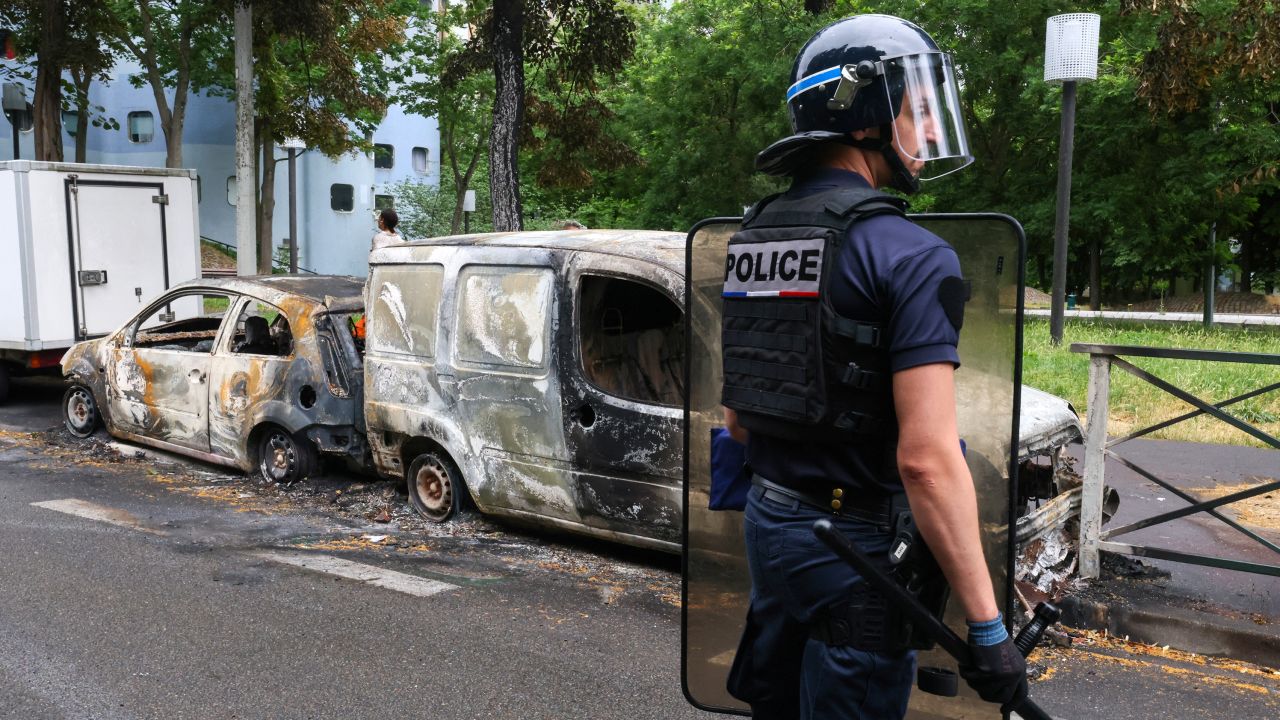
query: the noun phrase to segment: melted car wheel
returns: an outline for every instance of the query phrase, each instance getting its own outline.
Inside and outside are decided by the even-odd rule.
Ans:
[[[70,386],[64,395],[63,403],[64,415],[64,425],[71,434],[80,438],[87,438],[93,434],[99,423],[100,418],[96,404],[91,391],[86,387],[78,384]]]
[[[465,491],[460,474],[449,458],[435,451],[428,451],[417,456],[410,466],[407,478],[408,492],[411,505],[430,522],[443,523],[455,515],[461,507],[462,496]]]
[[[260,477],[268,482],[290,485],[305,478],[311,473],[316,461],[315,451],[309,441],[291,434],[279,427],[270,426],[261,434],[258,449],[258,465]]]

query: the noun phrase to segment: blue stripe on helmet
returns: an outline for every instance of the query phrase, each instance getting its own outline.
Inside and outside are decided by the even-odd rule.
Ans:
[[[798,94],[818,85],[839,79],[841,75],[842,66],[837,65],[818,72],[801,79],[794,83],[787,91],[787,102],[789,102]]]

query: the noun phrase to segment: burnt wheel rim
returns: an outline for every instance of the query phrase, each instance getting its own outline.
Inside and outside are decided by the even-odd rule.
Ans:
[[[292,483],[298,478],[300,461],[298,448],[291,437],[281,431],[272,431],[265,441],[260,465],[265,478],[278,483]]]
[[[441,521],[447,519],[452,510],[453,500],[452,482],[447,468],[437,458],[428,458],[419,468],[414,478],[415,492],[421,510],[430,520]]]
[[[73,429],[79,432],[85,432],[91,429],[96,421],[93,401],[86,389],[76,387],[68,396],[65,409],[66,417]]]

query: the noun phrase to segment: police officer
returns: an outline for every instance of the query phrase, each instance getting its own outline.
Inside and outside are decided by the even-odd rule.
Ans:
[[[814,520],[828,517],[868,554],[893,569],[889,549],[903,527],[903,493],[918,531],[968,620],[973,660],[961,673],[985,700],[1010,704],[1026,694],[1025,666],[1003,624],[981,547],[975,490],[958,437],[954,377],[966,293],[956,253],[946,242],[904,218],[905,202],[875,189],[889,187],[910,195],[926,180],[971,163],[951,60],[921,28],[894,16],[859,15],[834,23],[813,36],[797,56],[786,98],[793,134],[759,153],[756,163],[761,172],[794,178],[789,190],[753,205],[730,243],[725,272],[723,332],[726,422],[731,432],[748,436],[748,464],[755,473],[745,515],[745,537],[753,587],[747,624],[729,679],[729,692],[750,704],[756,718],[898,718],[905,715],[918,643],[892,608],[811,534]],[[927,554],[916,542],[917,569],[929,566]]]

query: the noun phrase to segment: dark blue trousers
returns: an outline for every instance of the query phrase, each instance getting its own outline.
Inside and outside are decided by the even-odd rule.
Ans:
[[[811,531],[813,522],[826,517],[872,558],[886,558],[891,536],[874,525],[850,518],[841,518],[796,502],[782,503],[762,497],[763,489],[752,486],[745,511],[745,543],[752,581],[751,602],[747,625],[734,662],[728,689],[732,695],[751,704],[754,719],[846,720],[890,720],[904,717],[915,671],[915,652],[893,654],[864,651],[845,646],[832,646],[810,638],[808,626],[817,611],[845,598],[851,589],[861,581],[856,571],[819,541]]]

